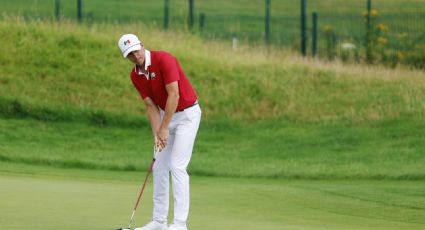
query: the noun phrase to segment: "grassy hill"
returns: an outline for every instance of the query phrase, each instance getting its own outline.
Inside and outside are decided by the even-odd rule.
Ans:
[[[287,178],[364,178],[425,179],[424,156],[425,75],[422,71],[329,63],[299,58],[288,50],[276,47],[241,46],[236,50],[230,49],[230,44],[222,42],[207,42],[194,35],[175,32],[164,32],[142,24],[116,25],[97,24],[82,26],[69,22],[57,24],[46,21],[26,22],[19,19],[8,19],[0,22],[1,50],[8,51],[0,53],[0,157],[0,161],[49,165],[57,167],[71,167],[116,170],[139,170],[147,168],[150,157],[151,137],[142,104],[128,77],[132,64],[121,58],[116,42],[120,34],[131,32],[140,34],[147,48],[153,50],[166,50],[177,56],[199,95],[204,116],[190,170],[191,174],[217,176]]]
[[[7,51],[0,54],[2,99],[15,99],[24,104],[61,110],[90,109],[116,113],[139,115],[143,106],[135,102],[140,97],[135,93],[128,76],[132,66],[128,61],[120,57],[116,42],[121,34],[129,32],[140,34],[148,49],[169,51],[179,58],[183,67],[199,93],[206,117],[220,117],[250,120],[258,120],[272,118],[283,118],[298,121],[342,121],[349,120],[355,122],[376,121],[403,116],[422,118],[425,110],[422,100],[425,94],[423,87],[425,81],[423,72],[403,69],[388,69],[377,67],[345,66],[338,63],[329,63],[301,59],[286,49],[275,47],[267,48],[260,46],[243,46],[235,51],[231,50],[229,44],[221,42],[206,42],[195,36],[183,33],[164,32],[139,24],[113,26],[107,25],[80,26],[66,22],[58,24],[43,21],[30,23],[12,19],[0,22],[0,31],[2,38],[1,49]]]

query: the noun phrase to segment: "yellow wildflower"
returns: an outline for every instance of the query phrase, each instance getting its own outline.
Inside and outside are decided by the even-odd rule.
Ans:
[[[330,32],[333,31],[333,27],[330,25],[325,25],[324,28],[325,33],[326,32]]]
[[[399,39],[402,39],[407,37],[408,35],[408,33],[404,32],[397,35],[398,40]]]
[[[381,23],[377,25],[377,27],[380,31],[384,32],[388,32],[388,26],[384,25],[386,24]]]
[[[400,60],[404,59],[404,58],[405,54],[404,56],[403,52],[399,51],[397,53],[397,59]]]
[[[374,9],[372,9],[370,13],[370,16],[373,17],[377,17],[378,15],[378,11]],[[362,15],[363,17],[367,17],[369,16],[369,12],[368,11],[364,11]]]
[[[388,39],[387,39],[383,37],[379,37],[378,39],[378,43],[382,44],[383,45],[389,44],[388,43]]]

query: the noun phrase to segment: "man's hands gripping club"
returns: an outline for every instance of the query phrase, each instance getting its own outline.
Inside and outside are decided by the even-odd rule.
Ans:
[[[166,146],[168,142],[169,132],[168,127],[173,115],[175,112],[178,105],[179,97],[179,90],[177,81],[166,85],[166,89],[168,94],[168,96],[162,121],[161,122],[159,110],[157,106],[150,97],[146,97],[144,100],[147,107],[147,111],[148,117],[150,121],[153,134],[154,138],[155,145],[159,151],[162,151]]]
[[[166,129],[161,129],[156,133],[155,138],[155,144],[156,148],[160,151],[166,147],[169,135],[169,131],[167,127]]]

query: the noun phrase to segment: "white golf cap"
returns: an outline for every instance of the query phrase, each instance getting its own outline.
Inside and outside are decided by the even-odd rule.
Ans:
[[[122,53],[124,58],[126,58],[129,53],[133,51],[140,50],[142,49],[141,42],[136,35],[132,34],[126,34],[122,36],[121,37],[118,42],[118,45]]]

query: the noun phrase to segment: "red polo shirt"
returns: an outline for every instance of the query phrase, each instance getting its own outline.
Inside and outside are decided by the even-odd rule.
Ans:
[[[148,74],[148,78],[142,73],[139,74],[138,66],[134,67],[130,74],[133,84],[143,99],[150,97],[156,105],[157,105],[163,110],[165,110],[166,103],[168,96],[165,86],[166,85],[176,81],[178,82],[179,92],[179,102],[176,111],[179,111],[192,105],[196,102],[197,96],[195,92],[175,57],[168,53],[163,51],[150,51],[150,64],[147,68]],[[145,57],[145,62],[149,61]]]

